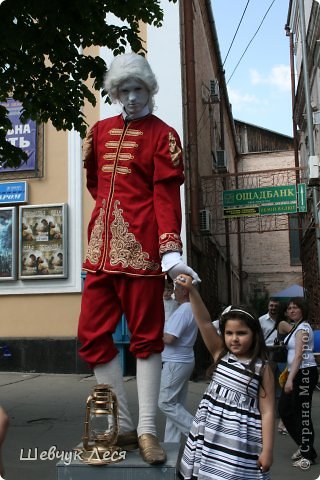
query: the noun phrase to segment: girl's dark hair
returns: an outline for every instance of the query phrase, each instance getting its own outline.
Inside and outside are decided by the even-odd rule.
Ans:
[[[259,358],[262,361],[261,372],[268,358],[268,354],[262,330],[258,317],[245,305],[232,305],[223,311],[220,317],[219,326],[223,343],[223,349],[217,360],[210,369],[210,373],[213,373],[221,359],[223,357],[227,354],[228,350],[226,346],[224,337],[226,322],[229,320],[242,320],[251,331],[252,331],[253,335],[252,348],[250,353],[251,355],[251,360],[248,366],[252,379],[255,373],[255,366]]]
[[[303,320],[308,321],[309,311],[309,307],[306,301],[303,297],[293,297],[291,298],[290,298],[287,305],[289,306],[290,304],[291,303],[297,306],[302,312],[302,314]]]

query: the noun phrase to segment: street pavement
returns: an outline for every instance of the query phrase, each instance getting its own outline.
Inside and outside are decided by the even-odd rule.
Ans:
[[[56,480],[57,475],[58,451],[67,458],[73,448],[80,443],[83,432],[83,426],[86,399],[96,383],[93,376],[79,375],[70,375],[7,373],[1,372],[0,379],[1,404],[10,416],[10,425],[3,449],[3,458],[6,470],[5,480]],[[313,408],[313,419],[316,431],[316,448],[319,453],[319,464],[313,465],[310,469],[305,471],[292,467],[290,459],[291,455],[296,449],[294,442],[288,437],[275,433],[274,463],[272,469],[272,480],[320,480],[320,391],[316,391],[314,395]],[[208,382],[204,381],[195,382],[189,381],[188,409],[194,414]],[[125,383],[133,419],[137,420],[138,408],[136,382],[135,377],[125,377]],[[161,441],[163,437],[165,419],[160,411],[158,417],[158,429]]]

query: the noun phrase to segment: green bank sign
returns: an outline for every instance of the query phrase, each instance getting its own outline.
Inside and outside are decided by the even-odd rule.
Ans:
[[[298,186],[294,185],[290,185],[263,187],[253,189],[231,190],[227,190],[223,192],[223,199],[224,217],[229,218],[245,216],[285,214],[300,212],[305,212],[307,208],[306,203],[306,184],[299,184]]]

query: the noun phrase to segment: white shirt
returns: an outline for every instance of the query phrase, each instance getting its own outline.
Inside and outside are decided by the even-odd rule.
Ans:
[[[288,356],[287,358],[288,368],[290,372],[295,355],[295,336],[298,331],[302,330],[308,334],[308,342],[305,344],[303,344],[303,351],[302,360],[299,368],[302,369],[310,367],[316,366],[316,362],[313,354],[314,342],[314,336],[312,328],[308,322],[302,322],[295,330],[292,334],[287,345],[288,351]],[[283,340],[286,341],[286,339]]]
[[[178,339],[171,344],[166,344],[162,353],[162,361],[186,363],[193,362],[194,358],[194,354],[193,347],[196,340],[198,329],[194,319],[190,302],[185,302],[179,306],[177,310],[172,314],[165,324],[164,331],[165,333],[173,335]]]
[[[165,322],[168,320],[173,313],[179,306],[178,302],[172,298],[168,299],[164,299],[164,306],[165,318]]]
[[[267,346],[272,346],[274,345],[274,341],[277,336],[277,331],[275,328],[275,320],[271,319],[268,312],[266,314],[260,317],[259,320],[262,330],[265,341]],[[273,332],[271,331],[274,330]],[[269,333],[272,332],[271,334]]]

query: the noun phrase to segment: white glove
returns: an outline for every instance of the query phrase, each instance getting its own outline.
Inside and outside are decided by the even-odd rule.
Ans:
[[[198,275],[192,268],[188,266],[182,261],[180,261],[180,262],[171,268],[168,272],[173,281],[178,275],[183,274],[190,275],[193,279],[192,283],[195,284],[202,282]]]
[[[195,284],[201,281],[197,273],[183,262],[181,256],[178,252],[169,252],[164,254],[162,258],[162,270],[168,273],[173,281],[178,275],[182,273],[191,276],[193,279],[193,283]]]

